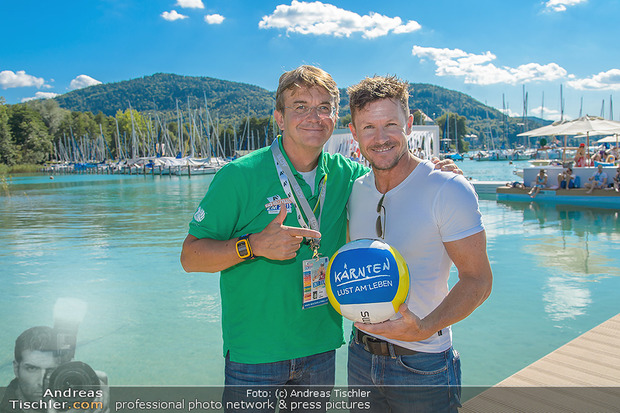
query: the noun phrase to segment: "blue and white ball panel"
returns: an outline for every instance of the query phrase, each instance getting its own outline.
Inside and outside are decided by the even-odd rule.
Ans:
[[[394,307],[392,303],[383,302],[385,303],[360,304],[340,305],[340,313],[346,318],[355,322],[361,322],[367,324],[379,323],[388,320],[395,315],[398,310],[399,309]]]
[[[328,297],[333,307],[345,317],[351,320],[367,323],[377,323],[387,320],[396,314],[400,305],[406,300],[409,287],[409,274],[406,262],[398,252],[383,241],[366,239],[352,241],[339,249],[330,260],[326,282]]]

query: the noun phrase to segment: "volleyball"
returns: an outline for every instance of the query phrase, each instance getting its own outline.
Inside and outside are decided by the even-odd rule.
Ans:
[[[337,251],[330,259],[327,270],[326,285],[329,302],[341,315],[353,321],[367,323],[377,323],[388,320],[397,313],[400,305],[405,302],[409,291],[409,270],[406,262],[398,251],[383,241],[370,239],[361,239],[346,244]]]

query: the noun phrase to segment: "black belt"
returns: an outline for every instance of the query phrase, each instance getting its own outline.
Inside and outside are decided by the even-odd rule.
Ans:
[[[355,340],[364,346],[364,349],[372,354],[386,356],[390,356],[394,355],[398,356],[407,355],[413,355],[420,352],[402,347],[391,343],[368,334],[359,329],[355,328]]]

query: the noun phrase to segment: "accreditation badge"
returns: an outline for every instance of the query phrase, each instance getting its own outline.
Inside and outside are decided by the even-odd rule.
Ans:
[[[328,300],[325,281],[329,257],[314,257],[316,258],[308,259],[303,261],[303,304],[302,308],[305,309],[326,304]]]

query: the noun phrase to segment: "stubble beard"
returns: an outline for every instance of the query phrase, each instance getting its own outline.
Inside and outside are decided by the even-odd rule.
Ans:
[[[403,157],[408,151],[409,150],[405,148],[399,155],[395,157],[393,161],[386,165],[379,165],[372,160],[371,158],[367,157],[366,158],[369,162],[372,168],[379,171],[385,171],[390,170],[396,167],[399,163]]]

